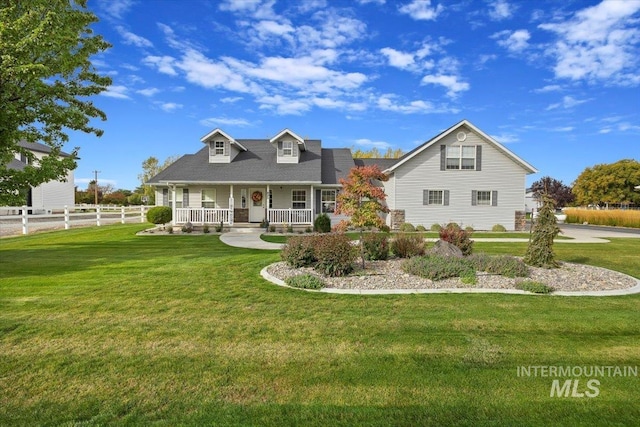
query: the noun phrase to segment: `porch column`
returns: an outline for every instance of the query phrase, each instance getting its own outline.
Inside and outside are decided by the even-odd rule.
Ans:
[[[176,217],[177,213],[176,204],[177,206],[176,199],[176,186],[175,184],[171,187],[172,195],[172,221],[172,225],[176,225]]]
[[[266,216],[265,221],[268,222],[270,222],[269,217],[269,204],[270,188],[270,184],[267,184],[267,188],[265,197],[266,201],[266,212],[265,210]]]
[[[233,185],[230,185],[229,209],[229,225],[233,225],[234,221],[234,201],[233,192],[234,190]]]
[[[315,194],[314,187],[315,186],[311,185],[311,195],[310,199],[311,207],[311,222],[312,224],[315,218],[315,207],[314,198]]]

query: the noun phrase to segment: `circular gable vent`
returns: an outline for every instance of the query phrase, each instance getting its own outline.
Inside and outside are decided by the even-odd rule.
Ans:
[[[467,136],[466,133],[461,131],[462,132],[458,132],[456,136],[458,141],[463,142],[461,141],[465,141]]]

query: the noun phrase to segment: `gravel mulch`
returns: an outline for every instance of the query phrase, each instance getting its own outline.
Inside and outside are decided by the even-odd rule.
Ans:
[[[285,262],[280,262],[270,265],[267,269],[268,273],[282,280],[295,275],[308,273],[322,278],[328,288],[369,290],[392,289],[438,289],[461,288],[516,289],[516,283],[528,280],[540,282],[552,287],[557,291],[594,291],[627,289],[633,287],[637,284],[636,280],[630,276],[603,268],[585,265],[568,263],[561,263],[560,269],[547,269],[530,267],[530,278],[512,278],[480,272],[477,273],[477,283],[473,285],[465,284],[457,277],[439,281],[434,281],[405,273],[402,269],[403,260],[395,259],[386,261],[367,261],[365,271],[358,265],[355,271],[348,276],[335,278],[322,276],[311,268],[303,268],[297,269],[290,267]]]

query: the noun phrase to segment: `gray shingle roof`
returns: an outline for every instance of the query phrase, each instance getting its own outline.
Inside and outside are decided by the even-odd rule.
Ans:
[[[25,169],[24,168],[28,165],[27,164],[19,160],[14,158],[7,165],[7,169],[20,171]]]
[[[156,184],[170,182],[214,183],[287,182],[298,182],[321,183],[321,163],[322,155],[321,142],[317,140],[305,140],[307,150],[300,153],[299,163],[285,164],[277,162],[277,148],[265,139],[258,140],[236,140],[249,150],[239,153],[231,163],[209,163],[209,149],[207,145],[193,155],[185,155],[154,177],[150,179],[147,183]]]
[[[50,146],[40,143],[34,143],[23,141],[19,141],[18,145],[29,150],[48,154],[52,151]],[[70,157],[70,154],[64,152],[60,152],[60,156],[65,157]]]
[[[322,184],[338,184],[341,178],[347,179],[346,178],[350,170],[355,164],[350,149],[346,148],[339,149],[322,149]]]
[[[394,165],[394,164],[400,160],[396,158],[358,158],[353,160],[357,166],[363,166],[378,165],[379,169],[382,171]]]

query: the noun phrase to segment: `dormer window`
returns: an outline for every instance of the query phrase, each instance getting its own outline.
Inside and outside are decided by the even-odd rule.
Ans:
[[[282,144],[283,156],[292,156],[293,154],[293,142],[291,141],[283,141]]]
[[[224,141],[215,141],[214,144],[214,155],[217,156],[222,156],[224,155],[224,151],[225,143]]]

